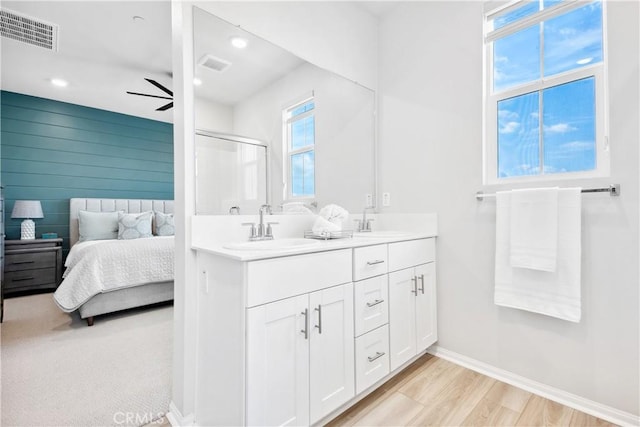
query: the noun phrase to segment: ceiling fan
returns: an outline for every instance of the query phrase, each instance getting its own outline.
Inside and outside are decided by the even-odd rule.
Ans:
[[[173,92],[154,80],[146,78],[144,79],[158,88],[170,96],[171,97],[155,95],[127,91],[128,94],[143,96],[170,100],[172,101],[156,109],[156,111],[164,111],[169,109],[173,107]]]

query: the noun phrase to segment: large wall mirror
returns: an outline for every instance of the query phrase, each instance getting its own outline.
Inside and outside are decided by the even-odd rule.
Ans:
[[[318,207],[331,203],[339,204],[352,212],[360,212],[367,202],[367,194],[373,197],[375,190],[375,96],[372,90],[307,62],[277,46],[221,19],[194,6],[194,26],[195,122],[200,134],[196,138],[196,214],[228,214],[236,205],[242,214],[254,214],[262,203],[270,203],[276,212],[289,202],[316,203]],[[261,155],[258,165],[247,160],[247,152],[242,146],[242,138],[265,144],[267,155]],[[223,145],[206,136],[212,133],[222,133],[229,136]],[[237,177],[250,177],[258,180],[253,184]],[[217,192],[234,195],[227,198],[218,197]],[[235,143],[233,135],[242,137]],[[252,173],[245,169],[251,163]],[[224,152],[224,158],[215,153]]]

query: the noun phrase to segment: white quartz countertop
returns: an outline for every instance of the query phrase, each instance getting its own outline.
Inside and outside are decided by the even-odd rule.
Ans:
[[[360,247],[418,239],[435,237],[437,233],[433,231],[421,232],[401,232],[388,236],[374,233],[370,236],[364,236],[360,233],[354,233],[354,237],[324,240],[310,239],[308,245],[298,245],[281,248],[259,249],[255,250],[247,249],[231,249],[227,247],[242,243],[246,248],[255,243],[259,246],[260,242],[249,242],[244,245],[243,241],[222,243],[213,241],[197,241],[192,243],[192,249],[205,252],[240,261],[251,261],[304,254]]]
[[[437,236],[437,214],[374,214],[367,217],[373,219],[373,233],[354,233],[354,237],[325,240],[303,239],[306,231],[311,229],[316,216],[306,215],[271,215],[264,220],[273,224],[274,244],[261,241],[255,242],[257,250],[252,250],[252,244],[248,240],[249,229],[245,224],[259,222],[259,217],[255,215],[223,215],[219,216],[199,215],[191,217],[190,244],[192,249],[240,261],[249,261],[352,248],[433,237]],[[347,229],[354,224],[356,217],[345,220],[343,229]],[[278,247],[279,242],[286,243],[289,240],[290,246]]]

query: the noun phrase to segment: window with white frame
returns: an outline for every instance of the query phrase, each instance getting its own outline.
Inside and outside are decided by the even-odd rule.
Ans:
[[[304,198],[311,198],[315,196],[315,105],[313,96],[286,108],[283,112],[285,162],[286,166],[285,173],[286,191],[285,198],[289,199]]]
[[[485,183],[494,184],[524,177],[532,179],[588,178],[609,175],[609,164],[607,130],[606,72],[604,29],[605,6],[602,1],[548,0],[515,1],[485,15]]]

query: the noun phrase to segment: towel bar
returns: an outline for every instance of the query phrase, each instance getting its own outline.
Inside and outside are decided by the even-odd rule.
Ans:
[[[581,193],[591,193],[606,192],[610,194],[610,196],[620,196],[620,184],[612,184],[605,188],[582,189]],[[482,191],[478,191],[475,196],[477,200],[481,201],[485,198],[490,198],[495,197],[496,193],[483,193]]]

